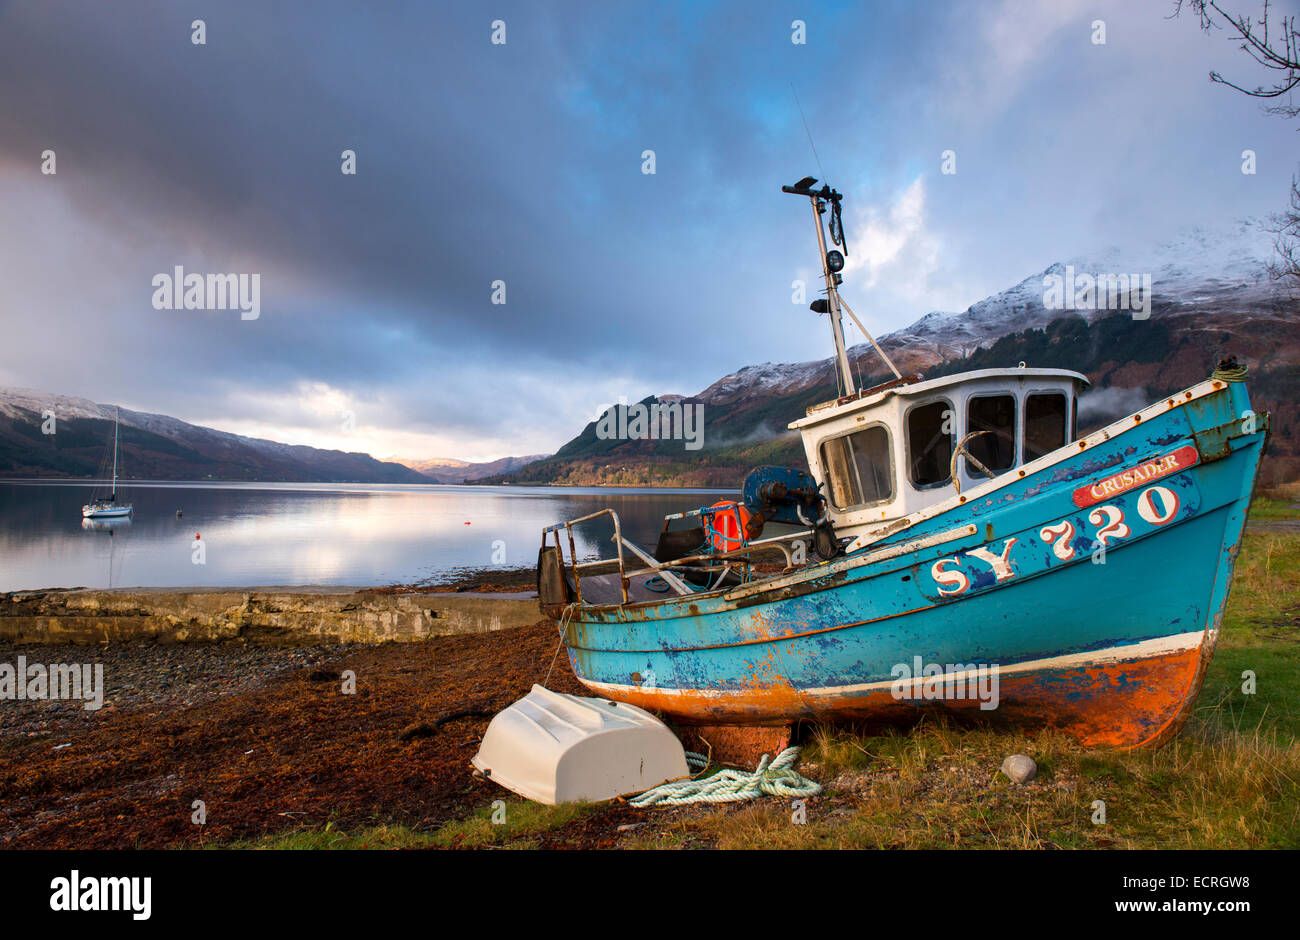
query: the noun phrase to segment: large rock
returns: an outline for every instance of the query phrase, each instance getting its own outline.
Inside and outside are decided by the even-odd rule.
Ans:
[[[1020,754],[1014,754],[1007,757],[1001,765],[1001,772],[1009,778],[1013,783],[1023,784],[1035,779],[1037,772],[1037,766],[1034,760],[1026,755]]]

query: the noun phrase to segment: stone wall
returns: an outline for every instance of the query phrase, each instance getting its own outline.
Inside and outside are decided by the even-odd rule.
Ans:
[[[94,643],[147,639],[164,642],[241,640],[276,645],[293,645],[338,642],[416,641],[435,636],[485,632],[532,624],[543,618],[532,593],[500,594],[365,594],[346,589],[290,589],[205,590],[169,589],[36,591],[0,594],[0,640],[22,643]]]

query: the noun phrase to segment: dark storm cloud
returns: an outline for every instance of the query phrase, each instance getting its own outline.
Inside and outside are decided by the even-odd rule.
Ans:
[[[562,350],[574,347],[573,332],[623,334],[623,325],[593,279],[602,272],[621,273],[628,255],[647,241],[637,229],[651,209],[680,196],[704,209],[713,183],[742,154],[753,129],[715,97],[694,94],[736,80],[722,56],[708,54],[707,30],[657,29],[652,10],[600,32],[580,7],[567,14],[526,7],[510,12],[507,46],[488,45],[489,18],[467,6],[378,6],[359,16],[355,4],[161,4],[103,6],[38,4],[9,9],[0,41],[0,147],[6,160],[31,167],[33,153],[54,146],[75,206],[106,226],[125,216],[148,220],[162,243],[144,247],[156,270],[168,270],[182,247],[215,259],[233,252],[384,304],[404,320]],[[641,148],[657,147],[670,184],[652,189],[639,171]],[[505,279],[511,301],[503,308],[489,305],[490,283]],[[358,176],[340,174],[340,152],[348,147],[358,152]],[[189,43],[189,23],[195,16],[206,19],[207,45]],[[627,58],[634,32],[651,55]],[[698,50],[698,68],[682,69],[681,55]],[[585,76],[574,61],[586,53],[596,58]],[[717,153],[697,143],[716,135]],[[683,154],[678,137],[698,141]]]
[[[725,247],[710,215],[721,202],[740,209],[736,173],[755,134],[755,120],[731,103],[745,83],[746,32],[764,33],[767,46],[789,41],[779,19],[758,30],[723,14],[630,10],[616,15],[603,7],[507,8],[508,44],[489,45],[490,19],[469,6],[415,4],[358,9],[355,4],[157,4],[32,4],[8,8],[0,35],[0,158],[31,172],[33,155],[51,146],[60,156],[60,182],[81,217],[134,241],[135,269],[123,273],[115,307],[103,315],[166,366],[182,348],[187,368],[270,383],[325,367],[334,383],[408,372],[454,347],[458,359],[513,360],[549,355],[627,370],[641,357],[674,349],[673,330],[698,324],[699,312],[683,302],[709,283],[708,258],[683,264],[684,244],[697,256]],[[256,330],[216,329],[202,321],[175,330],[176,316],[141,308],[142,281],[181,262],[193,270],[263,271],[265,317]],[[641,151],[651,146],[663,163],[655,178],[640,173]],[[355,149],[360,170],[354,178],[338,172],[342,149]],[[716,42],[723,26],[743,41],[724,54]],[[194,18],[206,21],[206,46],[188,42]],[[490,304],[491,284],[506,281],[508,304]],[[289,284],[309,289],[315,300],[309,307]]]
[[[507,272],[506,246],[524,241],[539,168],[559,165],[541,135],[540,78],[491,68],[484,21],[417,6],[409,17],[386,12],[358,18],[337,5],[159,5],[32,7],[10,10],[1,41],[3,148],[8,159],[30,165],[32,152],[54,145],[78,207],[107,224],[124,216],[148,219],[166,243],[149,247],[156,270],[168,270],[178,248],[218,257],[235,252],[307,279],[369,296],[376,305],[400,302],[424,309],[424,319],[469,328],[482,323],[489,282]],[[193,15],[207,20],[207,45],[194,47],[187,39]],[[361,170],[355,178],[340,174],[340,152],[356,149]],[[519,37],[515,44],[532,46],[543,74],[553,72],[542,43]]]

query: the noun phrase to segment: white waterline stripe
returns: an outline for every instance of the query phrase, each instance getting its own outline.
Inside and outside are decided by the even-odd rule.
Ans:
[[[1147,658],[1196,648],[1203,641],[1203,630],[1142,641],[1136,644],[1109,648],[1105,650],[1071,654],[996,667],[1000,675],[1055,669],[1083,665],[1100,665]],[[861,685],[816,688],[799,690],[807,694],[822,695],[892,688],[898,680],[885,680]],[[953,674],[951,678],[955,682],[981,673],[976,669]],[[950,676],[946,675],[913,679],[914,685],[940,678],[947,682]],[[985,668],[992,668],[992,664],[987,664]]]
[[[1205,635],[1204,631],[1193,631],[1100,650],[1034,660],[997,667],[1000,675],[1082,666],[1092,666],[1144,659],[1195,649],[1201,645]],[[588,687],[615,692],[634,693],[650,692],[673,696],[698,696],[720,699],[741,695],[748,696],[753,693],[748,690],[698,690],[657,688],[583,680]],[[853,685],[799,689],[793,690],[802,695],[827,696],[890,689],[899,681],[892,679]],[[924,681],[956,682],[980,674],[978,669],[910,680],[914,686]],[[986,664],[985,669],[992,668],[993,664]]]

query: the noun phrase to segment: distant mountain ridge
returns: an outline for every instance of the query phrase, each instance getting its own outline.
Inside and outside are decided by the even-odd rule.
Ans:
[[[1087,374],[1093,386],[1080,401],[1080,427],[1099,426],[1208,376],[1221,356],[1232,353],[1251,368],[1249,386],[1255,408],[1273,412],[1273,437],[1262,477],[1266,483],[1300,478],[1300,425],[1291,406],[1300,396],[1300,303],[1292,292],[1270,279],[1266,263],[1273,253],[1272,236],[1252,220],[1219,230],[1193,229],[1142,252],[1107,251],[1056,263],[958,313],[933,312],[878,340],[902,373],[932,376],[979,368],[1016,366],[1018,362],[1075,369]],[[804,464],[799,437],[785,428],[809,405],[835,397],[833,361],[829,358],[814,361],[749,365],[721,378],[695,396],[661,398],[705,403],[704,449],[686,455],[680,442],[599,440],[593,422],[550,457],[490,482],[710,486],[737,487],[752,466],[770,462]],[[1152,293],[1149,319],[1107,309],[1049,309],[1044,302],[1045,277],[1064,274],[1068,267],[1081,274],[1150,274]],[[893,377],[868,344],[849,350],[861,387]]]
[[[273,482],[454,483],[523,466],[529,458],[508,458],[483,464],[462,463],[426,474],[398,462],[377,460],[368,454],[316,448],[248,437],[190,424],[170,416],[119,409],[121,462],[125,479],[261,481]],[[112,437],[114,408],[85,399],[18,388],[0,388],[0,477],[88,477],[100,473],[103,455]],[[45,412],[55,413],[54,434],[42,433]]]
[[[475,481],[485,477],[511,473],[533,462],[547,458],[549,453],[519,457],[507,457],[485,462],[474,462],[451,458],[408,459],[394,456],[387,459],[415,470],[434,482],[453,484]]]

